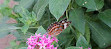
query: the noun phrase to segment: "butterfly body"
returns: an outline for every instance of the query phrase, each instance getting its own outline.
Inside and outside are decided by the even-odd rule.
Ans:
[[[47,30],[48,35],[55,36],[56,36],[62,32],[62,31],[68,27],[71,22],[72,21],[67,21],[67,19],[64,19],[59,22],[55,22],[50,25]]]

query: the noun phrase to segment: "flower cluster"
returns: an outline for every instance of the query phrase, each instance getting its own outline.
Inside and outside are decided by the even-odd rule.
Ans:
[[[35,36],[30,36],[30,38],[26,39],[29,41],[25,42],[28,44],[28,48],[26,49],[35,49],[33,48],[38,49],[38,48],[41,49],[56,49],[58,48],[53,46],[55,45],[51,44],[55,41],[58,42],[58,41],[54,36],[53,38],[50,36],[46,37],[45,33],[43,36],[39,34],[35,34]]]

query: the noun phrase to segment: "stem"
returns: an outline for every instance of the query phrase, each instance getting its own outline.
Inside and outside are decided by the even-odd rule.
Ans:
[[[16,28],[13,27],[9,29],[21,29],[21,27],[14,27]]]
[[[66,16],[68,20],[68,10],[66,10]]]

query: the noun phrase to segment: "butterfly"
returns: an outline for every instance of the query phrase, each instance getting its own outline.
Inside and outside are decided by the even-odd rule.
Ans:
[[[47,29],[47,31],[48,35],[52,35],[50,36],[54,37],[58,35],[65,29],[70,25],[71,21],[68,21],[67,18],[64,19],[58,22],[55,22],[51,24],[50,25]]]

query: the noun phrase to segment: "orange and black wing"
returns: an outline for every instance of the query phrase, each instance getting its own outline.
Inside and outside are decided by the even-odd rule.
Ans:
[[[67,19],[64,19],[59,22],[55,22],[50,25],[47,30],[48,35],[55,36],[56,36],[62,32],[62,31],[68,27],[71,22],[72,21],[67,21]]]

